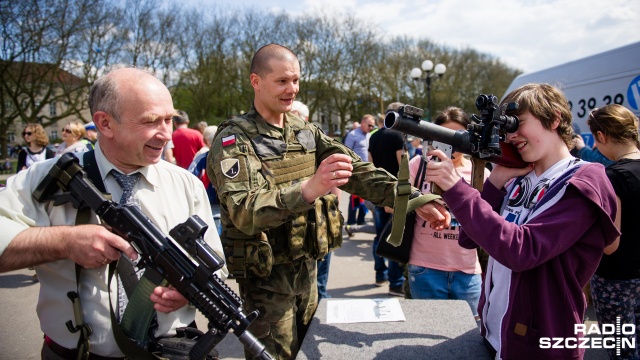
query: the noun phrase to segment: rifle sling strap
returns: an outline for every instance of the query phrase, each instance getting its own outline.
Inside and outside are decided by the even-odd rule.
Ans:
[[[155,314],[153,304],[149,298],[155,287],[163,283],[162,277],[155,271],[145,270],[142,278],[138,281],[134,267],[126,260],[121,257],[118,263],[118,272],[128,297],[130,299],[120,324],[118,322],[112,307],[111,294],[109,290],[109,302],[111,309],[112,330],[117,344],[122,352],[128,357],[134,359],[143,359],[156,360],[159,359],[136,344],[144,344],[148,339],[148,332],[149,326]],[[89,178],[100,191],[107,194],[96,160],[94,150],[83,153],[83,168]],[[78,209],[76,220],[76,225],[90,223],[91,209],[85,205]],[[108,289],[110,289],[111,279],[116,269],[115,263],[110,263],[109,268]],[[76,277],[78,285],[82,267],[76,264]],[[89,338],[83,339],[81,334],[81,340],[88,342]],[[88,355],[88,346],[84,346],[84,348]],[[110,195],[105,196],[110,199]],[[77,301],[79,302],[79,295]]]
[[[110,314],[112,326],[112,332],[119,348],[129,359],[152,360],[158,360],[160,358],[147,351],[142,347],[139,346],[135,341],[128,337],[123,328],[118,323],[111,301],[111,296],[109,296]],[[116,266],[113,262],[109,264],[108,284],[107,285],[108,289],[111,289],[111,283],[116,267]],[[134,301],[134,299],[128,303],[127,309],[131,306]],[[151,305],[151,309],[153,310],[153,305]],[[109,290],[109,295],[112,293]],[[148,331],[148,324],[147,329]]]
[[[398,177],[398,181],[396,189],[396,196],[394,202],[394,213],[391,232],[386,241],[396,247],[401,245],[406,221],[406,214],[413,211],[422,206],[432,201],[437,201],[441,202],[441,197],[433,194],[423,194],[409,200],[411,194],[411,185],[409,182],[409,172],[407,152],[404,150],[401,157],[401,162]]]

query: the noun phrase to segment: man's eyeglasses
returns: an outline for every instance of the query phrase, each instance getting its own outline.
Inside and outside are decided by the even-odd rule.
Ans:
[[[71,134],[72,132],[70,129],[64,128],[62,131],[65,133]]]
[[[31,136],[32,134],[32,132],[28,132],[26,131],[21,134],[24,136]]]
[[[375,125],[369,125],[367,126],[371,129],[375,128]]]

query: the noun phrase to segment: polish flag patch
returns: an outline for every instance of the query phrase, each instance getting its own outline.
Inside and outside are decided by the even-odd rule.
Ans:
[[[234,135],[229,135],[231,136],[223,137],[222,140],[222,146],[224,147],[232,145],[236,143],[236,136]]]

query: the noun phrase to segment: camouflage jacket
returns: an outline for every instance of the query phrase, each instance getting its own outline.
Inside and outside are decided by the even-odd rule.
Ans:
[[[285,114],[284,129],[268,124],[252,106],[250,111],[241,117],[221,124],[212,144],[207,166],[207,173],[218,192],[221,207],[222,241],[226,249],[228,262],[232,262],[230,256],[236,239],[259,239],[270,243],[277,264],[284,257],[292,260],[304,255],[304,251],[292,251],[290,237],[300,236],[308,238],[308,234],[292,233],[298,223],[307,221],[307,213],[315,206],[305,203],[301,193],[301,182],[311,177],[322,160],[335,153],[347,154],[353,158],[353,174],[349,182],[339,188],[382,206],[393,206],[396,178],[384,170],[375,167],[370,163],[362,161],[354,152],[339,142],[324,134],[321,129],[290,113]],[[274,172],[279,161],[285,161],[293,154],[292,148],[313,161],[306,165],[312,167],[284,182],[281,177],[276,182]],[[301,169],[291,168],[291,174]]]

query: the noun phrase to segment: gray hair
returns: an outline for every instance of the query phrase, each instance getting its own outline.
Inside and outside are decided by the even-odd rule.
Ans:
[[[119,110],[121,101],[119,91],[119,87],[122,81],[121,76],[128,76],[128,80],[136,81],[146,76],[156,77],[151,72],[140,69],[129,67],[122,65],[115,65],[109,73],[98,78],[91,87],[88,96],[88,101],[90,112],[92,116],[98,111],[102,111],[112,116],[116,121],[120,122],[120,115]]]
[[[211,146],[211,143],[217,131],[218,127],[214,125],[212,125],[206,127],[203,132],[203,137],[207,146]]]
[[[301,102],[297,100],[293,102],[291,111],[297,111],[299,116],[303,118],[303,119],[307,119],[309,116],[309,110],[307,106]]]
[[[92,116],[98,111],[102,111],[114,117],[119,122],[119,114],[117,110],[119,107],[120,100],[118,94],[118,84],[116,80],[113,76],[102,76],[96,80],[90,89],[88,101],[90,112]]]

